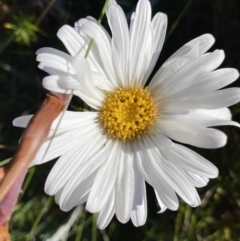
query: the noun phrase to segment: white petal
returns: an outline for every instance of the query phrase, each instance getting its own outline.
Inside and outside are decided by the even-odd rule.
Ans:
[[[67,89],[69,93],[70,91],[71,90],[77,90],[82,89],[82,86],[80,82],[76,79],[71,76],[67,76],[67,78],[65,75],[65,78],[61,78],[58,82],[59,82],[59,87],[60,85],[63,89]]]
[[[194,46],[196,46],[197,43],[199,47],[199,55],[201,55],[208,51],[215,41],[214,37],[210,34],[204,34],[194,39],[187,43],[178,50],[170,57],[169,58],[164,64],[166,64],[173,59],[179,56],[183,56],[189,53]]]
[[[59,202],[64,188],[63,186],[59,191],[55,194],[54,199],[57,205],[58,204],[59,206]]]
[[[78,55],[73,58],[72,62],[71,62],[76,71],[78,79],[82,87],[82,91],[91,98],[100,101],[102,101],[104,97],[103,93],[98,89],[96,87],[94,84],[92,76],[92,73],[89,64],[86,59]],[[87,102],[85,102],[88,104],[91,104]]]
[[[55,56],[53,55],[57,56],[61,57],[61,58],[66,60],[69,61],[71,60],[71,56],[68,54],[62,51],[49,47],[45,47],[38,49],[36,52],[37,55],[49,54],[50,55]]]
[[[62,202],[62,206],[66,209],[71,209],[78,201],[78,199],[82,197],[92,186],[94,180],[99,169],[106,160],[107,157],[110,151],[112,146],[110,142],[106,143],[103,143],[104,139],[102,137],[99,141],[99,137],[94,147],[94,151],[92,155],[88,158],[84,156],[83,159],[79,158],[78,166],[77,164],[75,167],[75,172],[73,176],[72,176],[66,186],[61,200]],[[85,188],[85,183],[89,176],[93,177],[92,178],[91,184],[92,185],[88,184],[88,189]],[[79,198],[73,198],[77,195],[79,195]]]
[[[218,170],[214,165],[204,158],[193,151],[181,145],[175,144],[168,147],[169,148],[164,148],[162,151],[167,159],[182,169],[195,174],[209,178],[216,178],[218,175]]]
[[[69,150],[78,145],[81,145],[81,142],[85,140],[91,133],[92,131],[96,129],[96,125],[92,124],[94,123],[90,123],[83,128],[81,128],[77,129],[65,132],[65,133],[58,135],[57,135],[52,139],[50,138],[42,145],[35,158],[32,162],[31,165],[37,165],[42,164],[51,160],[68,152]]]
[[[56,130],[55,129],[58,125],[58,129],[56,133],[57,135],[60,133],[66,132],[68,130],[74,129],[82,127],[89,125],[93,121],[97,119],[98,113],[96,112],[81,112],[65,111],[63,119],[61,116],[62,114],[55,119],[52,124],[50,128],[50,132],[47,138],[51,138],[53,130],[54,131]],[[26,128],[33,115],[28,115],[24,116],[21,116],[15,119],[14,118],[13,125],[16,126]],[[61,123],[59,124],[60,119],[61,119]]]
[[[193,186],[200,188],[198,187],[202,187],[206,186],[209,181],[209,179],[205,177],[202,177],[196,174],[190,172],[184,171],[184,173],[192,185],[195,185]]]
[[[109,92],[114,90],[114,85],[106,78],[107,77],[101,74],[96,72],[92,72],[93,81],[95,86],[99,89],[106,91],[108,91]]]
[[[197,59],[196,60],[186,64],[179,70],[170,78],[168,76],[164,77],[159,76],[159,75],[158,71],[156,74],[153,78],[150,85],[149,84],[150,92],[152,88],[156,88],[156,84],[160,85],[161,87],[160,92],[162,91],[164,95],[164,96],[160,95],[156,99],[161,98],[172,95],[176,93],[185,88],[185,86],[191,83],[195,82],[198,77],[203,74],[211,71],[217,68],[222,62],[224,58],[224,53],[221,49],[217,51],[212,52],[214,53],[209,53]],[[153,85],[154,86],[150,87],[152,83]],[[169,69],[172,66],[168,66]]]
[[[57,162],[52,169],[47,179],[45,186],[45,192],[50,195],[54,195],[74,174],[82,164],[87,159],[91,156],[91,152],[95,153],[104,143],[105,141],[100,134],[99,135],[95,129],[89,136],[84,138],[84,143],[80,143],[63,155],[59,158]],[[65,196],[66,188],[62,195]],[[72,188],[67,189],[70,190]]]
[[[209,93],[222,88],[230,84],[236,80],[239,76],[239,72],[235,69],[227,68],[225,69],[220,69],[213,72],[207,73],[201,76],[188,86],[187,86],[181,91],[177,93],[172,96],[176,99],[179,98],[189,95],[193,96],[196,95]]]
[[[223,146],[226,144],[227,138],[225,134],[218,130],[213,129],[209,128],[205,128],[200,126],[187,124],[172,120],[167,120],[161,119],[157,124],[160,130],[166,135],[172,139],[173,139],[180,142],[203,148],[218,148]]]
[[[74,74],[75,72],[75,71],[69,61],[71,59],[70,56],[63,58],[62,56],[48,53],[42,53],[37,56],[37,61],[39,61],[41,63],[37,66],[41,69],[43,69],[46,67],[50,68],[55,71],[58,75],[65,75]]]
[[[120,150],[119,145],[118,143],[113,143],[112,148],[105,162],[105,163],[100,169],[96,177],[93,185],[86,205],[86,209],[90,212],[99,212],[108,201],[108,200],[110,196],[113,191],[117,174],[117,170],[119,161]]]
[[[147,206],[146,191],[145,182],[138,169],[136,157],[134,157],[134,163],[133,161],[134,169],[134,177],[135,179],[134,184],[135,182],[134,195],[133,206],[131,214],[131,219],[134,225],[134,226],[138,227],[144,225],[146,221],[147,215]]]
[[[210,115],[206,112],[199,112],[198,110],[196,111],[191,111],[190,113],[183,115],[171,115],[171,120],[179,121],[186,124],[190,124],[190,125],[194,123],[194,125],[198,125],[204,127],[210,127],[227,125],[231,125],[235,126],[240,127],[239,123],[232,121],[224,119],[217,118],[212,115]],[[164,119],[164,116],[161,117]],[[170,117],[165,117],[168,118]]]
[[[46,77],[45,77],[42,82],[43,87],[48,90],[52,92],[62,93],[66,94],[70,94],[71,90],[68,89],[64,87],[61,83],[61,81],[65,79],[67,77],[65,76],[51,75]]]
[[[59,29],[57,34],[58,38],[62,41],[65,46],[70,54],[73,56],[74,56],[82,51],[86,45],[88,45],[84,39],[77,33],[75,29],[67,25],[65,25]],[[85,54],[84,52],[83,55]]]
[[[124,13],[120,6],[115,4],[110,6],[107,12],[108,22],[112,32],[112,54],[113,54],[112,58],[115,70],[117,74],[119,83],[120,85],[124,85],[126,80],[126,76],[128,75],[128,65],[129,43],[129,32],[126,18]]]
[[[33,116],[34,115],[27,115],[25,116],[21,116],[14,119],[12,125],[13,123],[13,126],[19,127],[26,128],[29,122]]]
[[[229,108],[222,108],[213,110],[208,110],[200,109],[196,110],[197,113],[201,113],[207,115],[215,117],[220,119],[231,120],[232,116],[230,111]]]
[[[65,131],[81,127],[84,127],[90,123],[96,121],[99,113],[97,112],[81,112],[67,111],[64,113],[64,117],[63,117],[59,126],[59,130],[64,129]],[[51,126],[51,130],[53,130],[58,126],[58,122],[59,122],[61,118],[60,116],[54,120]]]
[[[145,0],[140,0],[137,5],[135,14],[134,15],[134,19],[131,23],[130,32],[130,46],[129,51],[130,49],[129,58],[129,81],[141,82],[139,78],[143,79],[146,69],[148,68],[150,59],[149,55],[149,51],[145,51],[151,49],[150,53],[152,53],[152,41],[151,16],[151,7],[149,1]],[[149,61],[144,61],[147,59]],[[134,82],[131,83],[134,84]]]
[[[134,179],[133,162],[132,149],[131,151],[130,146],[128,143],[124,143],[122,147],[120,159],[119,161],[118,172],[115,185],[115,193],[116,197],[115,202],[115,207],[116,215],[119,221],[123,223],[125,223],[129,221],[131,214],[133,204],[134,190]]]
[[[178,194],[182,199],[190,205],[194,205],[195,200],[196,196],[196,191],[194,187],[190,184],[188,180],[179,168],[178,168],[172,163],[166,160],[165,161],[156,147],[155,148],[148,145],[149,141],[145,140],[144,138],[144,142],[147,149],[147,153],[151,162],[156,170],[166,181]]]
[[[165,110],[169,113],[176,111],[180,109],[184,110],[205,109],[217,109],[230,106],[235,104],[239,102],[240,100],[240,88],[229,88],[221,90],[220,90],[205,94],[197,95],[184,99],[175,100],[171,101],[167,99],[165,103],[163,101],[162,105],[163,105]]]
[[[90,37],[95,41],[94,44],[96,45],[99,52],[102,64],[104,68],[105,73],[109,80],[111,80],[113,84],[114,84],[116,88],[117,86],[116,78],[112,61],[112,53],[110,43],[110,38],[106,33],[97,23],[88,21],[89,22],[84,23],[82,27],[82,31]]]
[[[153,190],[155,191],[155,194],[157,198],[158,203],[161,209],[162,210],[158,211],[158,213],[162,213],[166,211],[167,207],[167,206],[164,205],[161,199],[156,191],[157,190]]]
[[[167,15],[163,13],[157,13],[152,20],[153,38],[153,51],[151,61],[148,68],[146,73],[145,73],[143,81],[143,85],[145,84],[153,70],[160,54],[164,41],[166,33],[167,27]]]
[[[105,229],[112,219],[115,212],[114,208],[114,204],[115,198],[114,191],[113,191],[107,202],[101,210],[98,215],[97,220],[97,227],[100,229]]]
[[[145,152],[146,147],[140,142],[139,141],[139,146],[136,150],[137,163],[140,171],[145,180],[151,185],[152,185],[155,190],[158,194],[158,195],[161,199],[162,203],[168,208],[171,210],[177,210],[179,205],[179,203],[176,195],[173,189],[172,188],[159,173],[155,168],[152,163],[152,162],[149,158]]]
[[[96,172],[93,172],[84,180],[73,188],[70,196],[68,196],[67,197],[66,192],[69,192],[69,185],[65,186],[64,190],[61,196],[59,203],[59,205],[62,211],[68,212],[69,211],[74,207],[83,203],[87,201],[92,185],[96,176]]]

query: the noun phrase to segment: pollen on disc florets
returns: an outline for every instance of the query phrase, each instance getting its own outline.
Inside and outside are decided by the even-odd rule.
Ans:
[[[105,131],[110,138],[126,141],[138,137],[152,129],[156,119],[157,112],[157,108],[154,102],[153,98],[147,88],[142,88],[138,86],[126,88],[119,88],[114,91],[109,93],[106,97],[103,103],[102,107],[102,111],[99,116],[100,122]]]

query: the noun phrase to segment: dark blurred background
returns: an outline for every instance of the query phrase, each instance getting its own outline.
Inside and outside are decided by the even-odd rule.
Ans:
[[[13,155],[18,145],[18,141],[23,130],[12,126],[12,120],[21,115],[33,113],[38,109],[45,96],[46,92],[41,85],[41,80],[47,74],[37,68],[35,51],[42,47],[52,47],[66,51],[63,45],[56,36],[58,29],[65,24],[73,25],[75,21],[88,15],[98,18],[104,4],[103,0],[96,1],[90,0],[1,0],[0,5],[0,143],[0,161],[8,161]],[[125,240],[164,241],[172,240],[177,241],[211,241],[240,240],[240,154],[239,130],[235,127],[223,127],[222,129],[228,136],[228,144],[223,148],[216,150],[204,150],[195,148],[196,151],[214,163],[221,170],[218,178],[210,181],[207,187],[198,189],[202,200],[202,205],[196,208],[192,208],[182,202],[178,211],[174,212],[168,210],[161,214],[157,214],[158,209],[153,190],[149,185],[147,189],[148,201],[148,216],[146,224],[142,227],[136,229],[131,222],[124,225],[120,223],[114,218],[106,230],[100,231],[96,229],[95,222],[96,216],[82,211],[69,233],[68,240],[79,240],[90,241],[101,240],[105,241],[112,240],[121,241]],[[216,38],[216,42],[211,50],[220,49],[225,50],[226,58],[221,67],[233,67],[240,70],[240,0],[151,0],[153,14],[160,11],[166,13],[169,21],[166,41],[156,67],[157,69],[174,52],[184,44],[194,38],[205,33],[211,33]],[[22,193],[14,215],[10,223],[10,227],[13,241],[36,240],[46,240],[63,224],[68,220],[70,213],[61,212],[53,200],[44,194],[44,183],[54,161],[36,168],[31,168],[24,184]],[[123,8],[129,20],[136,6],[137,0],[119,0],[118,2]],[[240,121],[240,104],[231,108],[234,120]],[[77,98],[72,101],[70,108],[82,105]],[[108,29],[106,18],[104,18],[102,24]],[[232,85],[239,86],[239,80]]]

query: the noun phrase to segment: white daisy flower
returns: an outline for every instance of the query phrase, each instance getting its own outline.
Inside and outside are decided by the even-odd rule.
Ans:
[[[136,11],[132,16],[129,29],[123,10],[112,0],[107,12],[107,17],[112,33],[112,38],[102,26],[98,26],[95,19],[89,17],[78,21],[74,28],[64,25],[57,34],[66,47],[70,55],[51,48],[39,49],[37,59],[40,63],[39,67],[51,74],[43,79],[43,85],[51,91],[66,93],[74,88],[74,94],[80,97],[96,111],[89,112],[75,112],[67,111],[44,159],[44,155],[59,119],[53,123],[48,139],[40,150],[32,165],[42,164],[60,156],[47,178],[45,188],[46,194],[53,195],[63,211],[68,211],[74,207],[86,202],[86,208],[89,212],[98,213],[97,226],[102,229],[108,225],[114,214],[120,222],[125,223],[130,219],[136,227],[146,223],[147,205],[145,181],[153,187],[162,213],[166,209],[177,210],[179,205],[178,196],[191,206],[195,207],[201,203],[196,187],[204,187],[211,178],[216,178],[218,174],[217,168],[207,160],[188,148],[173,141],[204,148],[219,148],[226,144],[227,136],[220,131],[209,127],[225,125],[240,126],[231,120],[231,113],[227,107],[240,101],[240,88],[220,89],[236,80],[239,75],[236,69],[227,68],[216,70],[225,58],[222,50],[206,53],[215,41],[210,34],[203,35],[187,43],[170,57],[157,72],[146,88],[146,83],[156,63],[164,41],[167,25],[167,15],[158,12],[151,20],[151,7],[148,0],[139,0]],[[13,125],[25,127],[32,116],[26,116],[15,119]],[[90,39],[95,40],[87,60],[83,58]]]

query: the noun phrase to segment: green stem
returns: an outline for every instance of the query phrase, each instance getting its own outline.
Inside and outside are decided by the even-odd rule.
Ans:
[[[49,197],[42,208],[37,218],[34,223],[30,232],[27,238],[27,241],[30,241],[34,235],[36,229],[40,221],[44,214],[50,206],[53,200],[53,197]]]
[[[40,15],[35,22],[35,25],[38,26],[39,26],[42,21],[46,15],[49,11],[56,1],[57,0],[51,0],[44,9],[41,13]]]
[[[91,241],[97,241],[97,227],[96,226],[97,214],[94,213],[92,216],[92,234]]]
[[[178,25],[183,16],[190,6],[192,4],[193,0],[189,0],[181,12],[178,16],[178,17],[172,25],[166,37],[165,42],[167,41],[174,31]]]
[[[29,169],[27,176],[26,180],[25,178],[24,184],[22,188],[23,192],[23,194],[22,194],[20,199],[22,199],[22,198],[28,187],[32,179],[36,169],[35,167],[31,167],[33,168]]]
[[[87,211],[83,210],[82,213],[79,224],[77,230],[77,234],[75,240],[76,241],[81,241],[82,235],[84,228],[85,224],[86,212]]]

